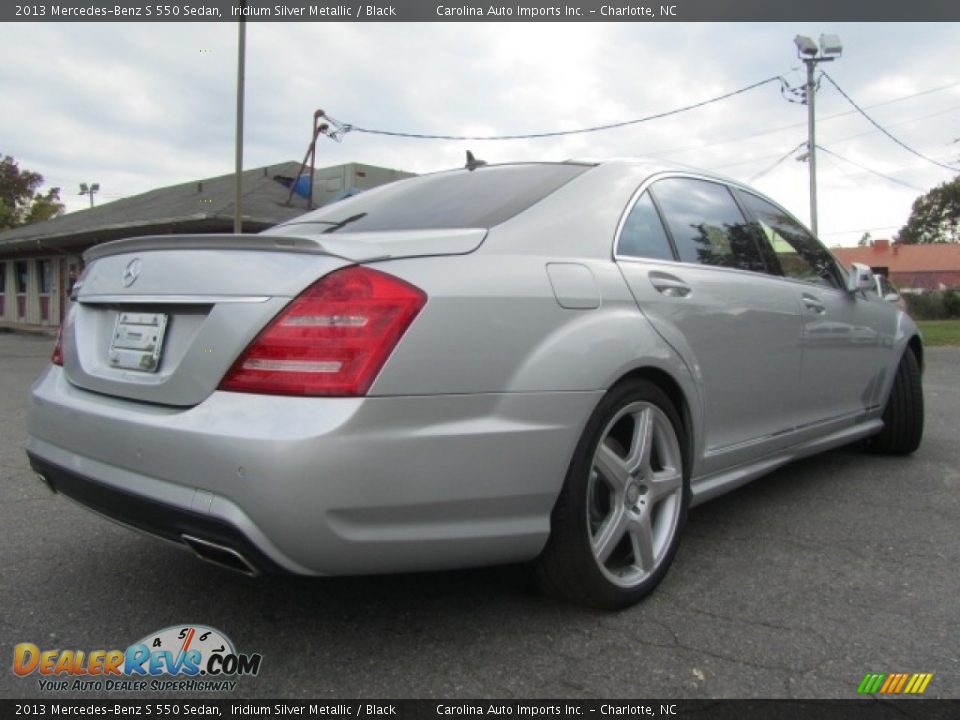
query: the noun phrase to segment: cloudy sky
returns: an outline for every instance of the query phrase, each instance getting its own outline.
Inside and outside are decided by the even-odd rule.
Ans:
[[[303,158],[315,108],[360,127],[456,135],[527,133],[571,129],[638,118],[699,102],[780,74],[796,87],[805,78],[791,39],[797,34],[838,33],[846,46],[842,60],[823,66],[847,93],[894,136],[929,158],[960,166],[960,48],[958,24],[775,24],[507,23],[288,24],[248,23],[245,168]],[[60,188],[69,210],[83,209],[88,201],[76,194],[79,182],[100,182],[100,203],[171,184],[233,171],[237,25],[227,22],[170,24],[64,23],[0,25],[0,149]],[[356,161],[421,172],[462,165],[465,149],[491,162],[531,159],[559,160],[573,157],[654,156],[719,171],[754,185],[809,222],[807,165],[787,153],[806,140],[806,106],[785,101],[775,83],[669,118],[615,130],[550,139],[490,142],[428,141],[349,133],[340,144],[322,138],[317,165]],[[828,244],[853,244],[867,230],[875,237],[890,237],[906,220],[916,196],[955,175],[906,151],[868,124],[825,79],[817,96],[818,144],[835,154],[819,154],[820,234]]]

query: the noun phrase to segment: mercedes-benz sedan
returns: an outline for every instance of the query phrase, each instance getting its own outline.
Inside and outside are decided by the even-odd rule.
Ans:
[[[863,439],[882,453],[911,453],[922,437],[921,339],[910,317],[875,295],[869,268],[856,265],[849,274],[789,212],[749,187],[706,173],[641,161],[530,163],[482,166],[402,180],[317,210],[259,235],[146,237],[91,248],[50,366],[32,389],[27,450],[34,468],[51,487],[104,515],[190,547],[203,558],[252,574],[271,571],[318,575],[403,572],[533,560],[545,587],[577,602],[611,608],[633,603],[660,582],[676,551],[687,509],[803,456]]]

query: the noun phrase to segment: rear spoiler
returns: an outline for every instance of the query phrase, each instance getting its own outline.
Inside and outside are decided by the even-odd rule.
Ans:
[[[259,252],[278,252],[325,255],[338,257],[354,262],[366,262],[402,257],[467,254],[478,248],[488,232],[484,229],[423,230],[367,233],[346,233],[336,238],[312,236],[305,226],[303,236],[259,234],[219,234],[147,236],[113,241],[92,247],[82,255],[86,263],[102,258],[121,254],[176,250],[213,250],[218,251],[237,250]]]

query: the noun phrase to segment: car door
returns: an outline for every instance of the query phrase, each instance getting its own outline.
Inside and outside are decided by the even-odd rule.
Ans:
[[[753,193],[741,192],[740,196],[744,206],[755,219],[761,232],[761,244],[771,266],[778,267],[786,282],[791,285],[802,316],[801,426],[848,419],[877,408],[880,403],[887,357],[893,340],[895,313],[861,293],[851,293],[846,290],[843,275],[834,259],[818,240],[784,210]]]
[[[761,449],[774,449],[789,441],[786,435],[794,425],[793,409],[798,401],[801,325],[794,290],[769,274],[753,232],[727,185],[706,179],[687,176],[659,179],[637,197],[621,225],[615,257],[640,308],[660,334],[679,353],[701,386],[704,464],[697,470],[704,474],[754,457]]]

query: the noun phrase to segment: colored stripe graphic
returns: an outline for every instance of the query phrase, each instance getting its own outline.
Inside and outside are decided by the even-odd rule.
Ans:
[[[885,677],[885,674],[871,673],[867,673],[864,677],[857,689],[857,693],[874,694],[879,688],[881,683]]]
[[[881,687],[878,693],[885,694],[889,693],[899,677],[899,673],[894,673],[889,675],[888,675],[886,680]]]
[[[857,688],[857,693],[862,694],[923,694],[933,677],[933,673],[866,673]]]

